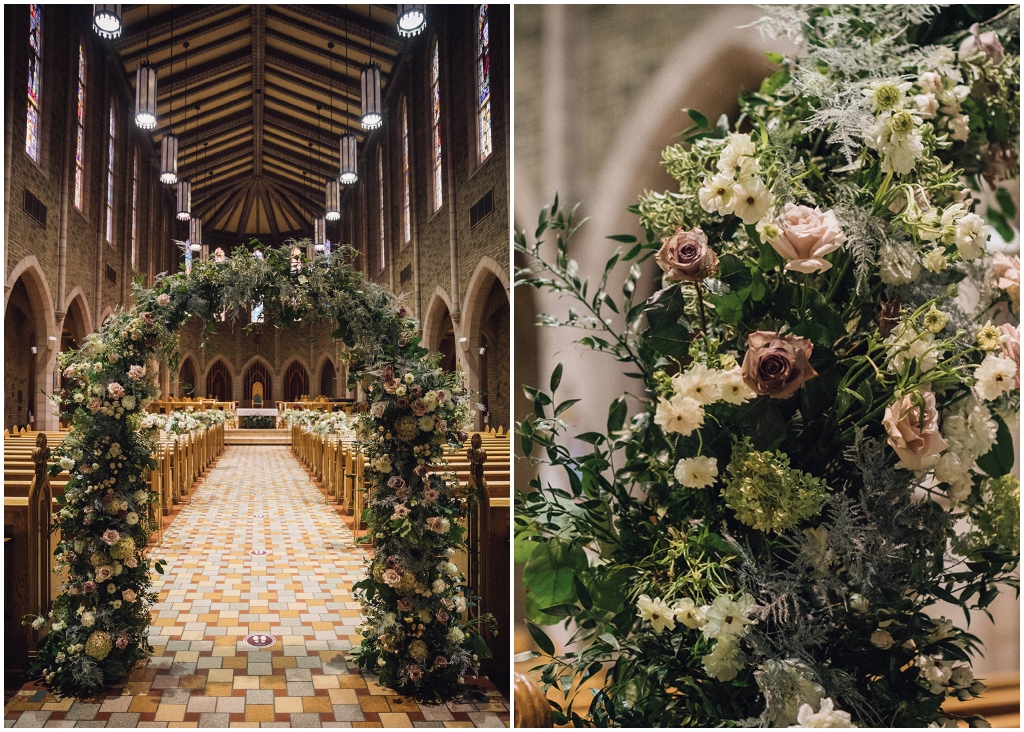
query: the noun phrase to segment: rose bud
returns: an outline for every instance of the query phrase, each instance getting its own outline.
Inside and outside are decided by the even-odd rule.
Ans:
[[[718,268],[718,257],[708,246],[706,237],[700,227],[685,232],[680,225],[674,235],[666,239],[655,257],[657,263],[665,273],[665,278],[670,281],[698,282],[716,273]]]
[[[790,334],[781,337],[777,332],[758,331],[748,336],[748,348],[742,364],[743,381],[758,394],[778,398],[787,398],[793,395],[807,379],[818,376],[808,360],[813,350],[813,344],[807,339]]]

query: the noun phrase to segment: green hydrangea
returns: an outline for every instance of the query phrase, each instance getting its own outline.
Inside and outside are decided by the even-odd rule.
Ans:
[[[974,512],[973,517],[977,532],[985,539],[978,544],[995,543],[1012,548],[1020,546],[1020,482],[1018,477],[1013,474],[987,480],[982,500]]]
[[[398,439],[406,442],[414,440],[418,436],[420,431],[415,417],[407,415],[397,419],[395,423],[395,432]]]
[[[85,645],[85,653],[89,656],[97,660],[103,660],[110,652],[112,648],[112,641],[110,635],[102,631],[95,631],[88,638]]]
[[[124,536],[113,546],[109,550],[110,556],[115,559],[122,560],[126,559],[134,554],[136,550],[136,546],[134,540],[130,537]]]
[[[829,490],[824,481],[804,472],[791,468],[788,456],[781,452],[756,451],[745,438],[734,446],[732,458],[727,468],[728,478],[723,494],[727,506],[734,510],[739,521],[760,531],[777,531],[794,527],[801,521],[818,514]]]

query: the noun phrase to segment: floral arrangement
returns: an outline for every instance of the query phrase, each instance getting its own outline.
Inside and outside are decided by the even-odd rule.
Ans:
[[[159,394],[147,369],[158,326],[150,313],[118,312],[109,317],[100,331],[89,336],[80,350],[59,354],[63,387],[53,398],[71,418],[71,431],[52,455],[51,476],[65,470],[71,474],[52,525],[62,535],[55,551],[55,571],[66,570],[68,578],[47,615],[32,619],[34,629],[49,631],[41,645],[33,671],[52,690],[63,696],[92,696],[106,684],[122,679],[135,664],[152,652],[148,639],[150,608],[156,597],[150,590],[150,562],[144,552],[151,529],[148,518],[151,496],[144,474],[153,464],[151,431],[142,429],[146,408]]]
[[[476,655],[487,651],[463,614],[469,602],[456,598],[455,579],[448,566],[449,552],[460,542],[464,505],[437,476],[428,475],[445,440],[455,439],[466,415],[460,394],[418,341],[417,324],[393,294],[365,280],[351,266],[354,250],[335,250],[331,259],[292,258],[293,241],[276,248],[256,246],[258,256],[239,245],[230,256],[193,264],[188,272],[159,276],[152,290],[135,288],[133,310],[113,314],[80,350],[60,356],[66,384],[57,398],[71,419],[71,431],[55,454],[51,472],[70,471],[64,506],[54,517],[53,529],[62,533],[55,559],[68,578],[47,616],[30,619],[35,628],[48,634],[40,640],[34,675],[59,696],[88,697],[124,677],[153,651],[146,640],[154,595],[150,590],[149,568],[162,572],[161,563],[146,559],[149,495],[143,476],[146,468],[154,467],[152,438],[156,430],[189,431],[225,417],[220,411],[180,412],[164,417],[144,413],[158,394],[146,365],[159,355],[174,367],[178,328],[192,315],[211,321],[223,313],[235,320],[262,302],[266,319],[285,327],[298,320],[337,319],[334,337],[350,347],[349,379],[362,379],[375,402],[374,419],[394,421],[382,432],[366,424],[360,440],[373,461],[374,486],[367,516],[377,542],[376,556],[397,557],[406,578],[429,580],[429,587],[415,582],[400,597],[373,563],[363,584],[365,613],[370,620],[359,661],[380,672],[382,683],[425,698],[449,697]],[[384,639],[373,628],[391,616],[406,629],[410,602],[421,619],[431,597],[437,605],[427,630],[407,628],[418,637]],[[413,381],[402,389],[428,389],[431,395],[400,407],[392,387],[394,368]],[[382,507],[390,501],[389,515],[405,500],[413,520],[393,527],[380,519]],[[419,679],[409,661],[423,663]],[[409,425],[401,410],[417,415]],[[429,429],[422,417],[432,414]]]
[[[355,655],[360,666],[376,671],[384,685],[413,696],[424,696],[424,690],[433,689],[436,696],[455,688],[463,676],[476,671],[479,657],[490,655],[480,631],[492,622],[489,616],[470,619],[469,608],[475,604],[452,558],[463,543],[465,528],[458,524],[466,512],[468,496],[457,490],[457,482],[441,474],[445,446],[459,450],[468,437],[462,428],[469,420],[469,405],[459,374],[436,371],[418,373],[407,365],[385,364],[368,392],[373,405],[357,420],[357,434],[367,460],[367,506],[363,514],[375,547],[367,578],[354,586],[364,595],[364,642]]]
[[[343,412],[326,412],[318,410],[296,410],[290,409],[282,412],[282,420],[290,424],[296,424],[315,434],[326,436],[337,436],[347,440],[355,437],[355,431],[347,415]]]
[[[231,413],[220,410],[204,410],[198,411],[190,407],[184,410],[175,410],[166,415],[156,414],[150,414],[143,418],[140,428],[162,430],[169,434],[183,434],[188,432],[204,430],[227,421],[231,418]]]
[[[542,213],[534,242],[517,233],[515,247],[531,261],[516,279],[575,300],[568,317],[541,316],[541,324],[583,328],[582,344],[616,357],[646,393],[632,415],[625,396],[611,403],[606,430],[574,435],[590,451],[576,456],[563,444],[573,400],[557,401],[563,367],[556,367],[548,390],[528,388],[535,414],[518,425],[523,453],[551,466],[516,503],[517,556],[523,557],[529,628],[540,649],[517,659],[544,658],[536,670],[545,686],[563,689],[566,704],[554,703],[556,723],[637,726],[921,726],[956,722],[940,708],[948,695],[971,699],[985,688],[970,670],[977,639],[930,609],[938,600],[983,613],[1003,586],[1016,587],[1019,556],[1019,482],[1011,433],[1019,426],[1019,260],[999,251],[973,194],[1019,169],[1019,9],[987,6],[983,17],[964,20],[964,7],[774,6],[760,28],[798,41],[794,56],[769,55],[780,67],[756,92],[744,93],[736,127],[689,112],[694,124],[661,160],[679,190],[644,194],[635,209],[646,237],[616,236],[629,249],[614,253],[600,282],[580,281],[569,243],[578,223],[556,203]],[[652,257],[663,275],[661,288],[645,302],[633,300],[643,261]],[[564,622],[572,631],[573,652],[559,655],[543,627]],[[570,708],[579,684],[602,677],[585,717]],[[1011,200],[998,190],[988,219],[1002,231],[1014,214]],[[608,277],[620,262],[630,266],[619,300]],[[541,258],[541,240],[550,233],[557,240],[555,262]]]

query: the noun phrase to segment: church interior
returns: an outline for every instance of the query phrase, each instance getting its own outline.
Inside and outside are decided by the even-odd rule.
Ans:
[[[34,500],[44,479],[58,507],[68,472],[43,477],[39,449],[58,448],[70,425],[51,399],[65,388],[61,356],[87,345],[107,320],[132,307],[134,292],[160,284],[163,276],[287,245],[296,263],[327,259],[328,266],[348,266],[393,294],[418,325],[420,342],[445,372],[457,372],[473,406],[466,430],[483,445],[447,454],[452,478],[480,498],[469,505],[467,548],[452,559],[499,629],[511,624],[508,587],[510,490],[510,9],[499,5],[32,5],[5,5],[4,220],[5,726],[508,726],[509,656],[505,632],[489,638],[490,653],[462,697],[438,705],[397,696],[354,665],[348,652],[360,643],[360,604],[352,592],[372,554],[363,520],[364,463],[350,425],[368,408],[366,383],[350,375],[350,350],[325,323],[272,322],[259,302],[237,303],[250,317],[187,320],[175,355],[146,365],[161,395],[146,408],[162,426],[148,480],[154,498],[149,556],[165,559],[148,636],[154,653],[122,682],[89,699],[59,698],[25,676],[40,641],[23,616],[43,613],[62,590],[63,577],[49,571],[57,536],[48,536],[49,516]]]

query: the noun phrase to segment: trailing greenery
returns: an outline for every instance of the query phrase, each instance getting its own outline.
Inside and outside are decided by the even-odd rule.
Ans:
[[[1016,7],[975,10],[926,6],[775,6],[761,27],[794,37],[802,46],[795,56],[768,55],[780,68],[755,91],[740,96],[740,120],[713,125],[695,110],[681,142],[665,149],[662,162],[679,189],[643,195],[635,208],[644,236],[610,236],[619,244],[598,280],[580,280],[571,239],[581,224],[557,202],[541,212],[533,237],[518,231],[514,244],[528,265],[516,272],[517,284],[555,292],[570,302],[565,316],[540,315],[538,324],[581,329],[579,344],[614,357],[645,392],[638,403],[614,399],[605,422],[577,435],[568,428],[577,400],[558,397],[570,369],[557,365],[546,388],[525,387],[534,413],[517,424],[522,453],[544,469],[516,499],[516,558],[522,561],[529,629],[540,650],[524,653],[547,690],[561,689],[565,702],[552,702],[556,723],[580,726],[923,726],[954,721],[939,708],[949,694],[968,699],[985,689],[969,667],[979,643],[969,632],[933,615],[937,600],[984,613],[1002,588],[1018,588],[1019,492],[1011,433],[1019,420],[1019,261],[994,247],[970,190],[1017,173],[1019,152],[1019,16]],[[662,270],[662,287],[645,301],[634,294],[649,258]],[[562,624],[571,634],[562,653],[543,628]],[[1013,218],[1013,204],[1001,195],[994,226]],[[985,12],[970,30],[960,22],[964,12]],[[572,703],[580,692],[591,697],[585,713]],[[555,244],[552,259],[541,255],[544,241]]]
[[[293,252],[307,242],[291,242],[275,249],[252,242],[252,251],[242,245],[223,261],[195,262],[190,272],[159,276],[152,289],[134,288],[135,306],[108,318],[80,350],[61,355],[65,386],[56,399],[71,418],[71,432],[55,455],[51,473],[70,470],[65,506],[55,517],[53,528],[62,534],[56,554],[58,569],[67,568],[68,578],[48,615],[33,619],[34,628],[48,630],[32,673],[59,696],[88,697],[124,677],[152,652],[147,637],[153,601],[149,570],[162,571],[162,561],[151,563],[145,552],[150,531],[145,470],[154,468],[152,435],[162,426],[178,432],[224,416],[183,412],[161,419],[144,411],[159,394],[147,365],[159,355],[173,365],[177,356],[177,331],[190,316],[201,317],[212,331],[215,318],[247,319],[253,307],[262,303],[266,321],[285,328],[297,321],[335,321],[334,337],[348,345],[350,388],[361,380],[372,401],[372,414],[360,418],[360,446],[371,459],[374,481],[365,514],[376,549],[366,580],[358,584],[367,620],[362,647],[355,653],[361,665],[378,674],[382,683],[406,695],[429,699],[449,698],[487,650],[469,613],[474,598],[448,560],[464,542],[459,523],[465,515],[465,502],[441,471],[443,443],[460,446],[468,411],[465,392],[455,376],[443,373],[419,342],[416,322],[392,293],[366,280],[350,266],[355,252],[348,249],[311,261]],[[397,585],[378,569],[385,554],[401,559],[387,567],[401,578]],[[394,398],[397,373],[410,393],[425,388],[423,396]],[[388,431],[377,426],[385,414],[399,428]],[[391,518],[404,505],[408,515],[400,522]]]

